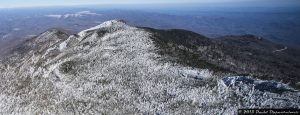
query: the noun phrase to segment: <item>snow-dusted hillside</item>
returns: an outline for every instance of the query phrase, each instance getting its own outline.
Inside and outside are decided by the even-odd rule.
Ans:
[[[75,35],[69,35],[59,30],[50,30],[31,40],[25,42],[23,46],[15,50],[11,56],[5,59],[1,60],[0,67],[0,113],[3,114],[108,114],[192,114],[196,113],[201,114],[236,114],[238,108],[286,108],[291,107],[296,108],[300,107],[300,96],[298,92],[281,83],[257,80],[250,77],[231,76],[224,74],[216,74],[211,70],[192,67],[171,61],[164,60],[167,56],[157,53],[160,49],[151,38],[154,34],[141,28],[132,27],[119,20],[112,20],[95,27],[85,30]],[[276,91],[266,89],[265,91],[259,86],[264,83]],[[277,87],[280,92],[277,92]]]

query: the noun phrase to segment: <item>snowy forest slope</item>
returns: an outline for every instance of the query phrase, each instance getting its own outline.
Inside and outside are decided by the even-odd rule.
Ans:
[[[0,75],[1,79],[0,84],[0,114],[94,114],[98,113],[109,114],[192,114],[196,113],[201,114],[236,114],[237,108],[300,108],[300,102],[299,92],[283,83],[273,81],[256,79],[250,76],[239,76],[224,66],[217,65],[212,62],[203,60],[200,55],[198,60],[187,62],[182,59],[198,59],[198,57],[187,57],[190,56],[199,56],[195,54],[195,47],[199,52],[208,48],[203,46],[209,45],[217,41],[211,41],[205,37],[197,41],[192,35],[190,42],[178,41],[169,42],[163,34],[159,34],[145,28],[140,28],[129,26],[125,22],[118,20],[111,20],[103,23],[95,27],[82,31],[77,34],[71,35],[56,29],[49,30],[36,37],[25,42],[19,47],[13,50],[11,55],[1,60],[0,67]],[[195,63],[201,62],[204,66],[192,65],[193,61]],[[164,33],[171,36],[171,33]],[[202,47],[196,46],[203,44]]]

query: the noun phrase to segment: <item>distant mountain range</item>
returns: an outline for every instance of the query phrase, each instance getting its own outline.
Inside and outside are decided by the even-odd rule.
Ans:
[[[4,44],[11,43],[11,40],[20,40],[22,41],[37,35],[45,30],[58,27],[71,32],[76,33],[86,28],[97,25],[105,21],[115,19],[124,19],[130,24],[135,26],[148,27],[159,29],[167,29],[178,28],[192,31],[212,38],[216,38],[228,35],[241,35],[250,34],[265,38],[273,42],[279,43],[291,47],[299,47],[300,29],[300,17],[299,12],[293,11],[279,12],[271,10],[272,11],[260,11],[254,12],[240,11],[239,9],[235,9],[236,11],[219,10],[217,11],[206,11],[205,9],[192,11],[194,10],[181,11],[173,10],[168,12],[163,10],[136,11],[132,10],[118,10],[95,8],[70,8],[51,8],[43,9],[43,8],[0,10],[0,20],[1,24],[0,29],[0,44],[4,42]],[[2,49],[3,45],[1,45],[0,48]]]
[[[253,35],[229,36],[213,39],[190,31],[178,29],[162,30],[145,27],[136,27],[128,25],[124,20],[111,20],[94,27],[79,32],[75,34],[59,29],[51,29],[23,42],[10,50],[0,61],[0,103],[0,114],[130,114],[237,114],[237,108],[300,108],[299,86],[300,55],[298,50],[283,46]]]

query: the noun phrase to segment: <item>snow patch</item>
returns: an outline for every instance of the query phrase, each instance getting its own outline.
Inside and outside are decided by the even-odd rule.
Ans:
[[[108,27],[113,28],[124,27],[128,27],[130,26],[126,25],[126,23],[120,20],[110,20],[112,21],[108,21],[104,22],[101,24],[88,29],[82,31],[77,34],[81,37],[82,37],[86,36],[88,31],[96,30],[102,28]]]
[[[289,48],[285,46],[283,49],[279,49],[272,52],[274,53],[277,52],[281,52],[288,49]]]
[[[56,14],[44,15],[47,17],[60,19],[61,18],[74,18],[86,16],[102,16],[102,14],[92,13],[94,12],[88,11],[81,11],[79,12],[66,14],[60,15],[61,14]]]
[[[2,39],[6,39],[7,38],[10,36],[11,36],[11,34],[7,34],[3,36],[2,35]]]
[[[65,40],[64,42],[62,42],[59,46],[59,50],[62,51],[66,48],[67,48],[67,44]]]
[[[15,28],[12,30],[16,31],[20,31],[22,29],[18,28]]]
[[[51,18],[55,18],[59,19],[63,17],[63,15],[44,15],[47,17]]]
[[[210,77],[214,75],[211,74],[213,73],[208,70],[195,70],[187,69],[185,70],[179,70],[179,74],[184,77],[193,78],[203,80],[203,79],[212,78]]]

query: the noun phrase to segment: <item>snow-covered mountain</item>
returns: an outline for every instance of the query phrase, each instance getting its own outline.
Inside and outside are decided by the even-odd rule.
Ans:
[[[203,36],[190,32],[182,30],[157,30],[149,28],[140,28],[127,25],[124,21],[118,20],[111,20],[103,23],[95,27],[79,32],[78,34],[70,35],[62,30],[54,29],[49,30],[32,39],[28,40],[18,47],[11,51],[11,54],[0,61],[0,114],[7,114],[119,114],[236,114],[238,108],[300,108],[300,93],[296,90],[283,83],[267,80],[261,80],[251,77],[251,75],[260,75],[258,71],[242,70],[233,71],[238,66],[224,66],[230,62],[234,65],[237,62],[241,63],[240,60],[230,57],[225,63],[219,64],[215,56],[218,54],[225,56],[231,56],[217,46],[227,46],[223,42],[212,40]],[[240,72],[247,72],[252,73],[248,76],[242,76],[237,74]]]

